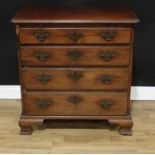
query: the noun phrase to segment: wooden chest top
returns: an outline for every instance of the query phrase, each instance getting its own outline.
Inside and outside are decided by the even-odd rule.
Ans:
[[[56,6],[42,7],[44,6],[38,7],[34,7],[30,6],[32,7],[26,7],[19,11],[12,20],[13,23],[73,23],[71,22],[78,23],[127,23],[136,23],[139,21],[137,17],[130,7],[126,6],[115,6],[111,7],[103,6],[91,6],[85,7],[87,6],[68,6],[70,7],[64,6]]]

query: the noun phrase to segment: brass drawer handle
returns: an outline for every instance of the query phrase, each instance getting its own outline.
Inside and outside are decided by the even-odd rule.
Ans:
[[[102,32],[101,35],[102,38],[107,41],[111,41],[117,34],[116,32],[105,31],[107,32]]]
[[[103,99],[99,101],[99,104],[105,109],[109,108],[112,104],[113,106],[113,101],[108,99]]]
[[[67,101],[74,104],[78,104],[84,99],[82,97],[78,96],[71,96],[67,98]]]
[[[38,76],[37,77],[36,79],[42,84],[46,84],[53,78],[51,77],[53,76],[49,75],[42,74]]]
[[[112,52],[108,51],[110,52],[101,52],[99,55],[100,58],[106,61],[111,61],[115,56],[116,58],[116,52]]]
[[[79,80],[83,77],[83,73],[79,72],[71,72],[67,74],[66,77],[74,81],[75,82]]]
[[[113,76],[107,75],[102,75],[101,77],[100,75],[100,79],[102,83],[107,84],[111,84],[114,78]]]
[[[74,60],[76,60],[83,56],[82,52],[74,50],[73,51],[69,51],[67,54],[68,56]]]
[[[37,103],[40,108],[47,109],[50,105],[54,103],[55,102],[51,99],[40,99],[42,100],[38,100]]]
[[[81,39],[83,35],[81,34],[83,33],[73,32],[69,34],[68,37],[68,38],[74,42],[76,42]]]
[[[44,61],[42,62],[46,61],[49,56],[48,52],[41,51],[37,51],[39,52],[36,52],[35,56],[41,61]]]
[[[35,32],[33,33],[35,34],[33,34],[35,38],[37,38],[40,42],[44,42],[46,39],[47,37],[48,39],[49,33],[50,32],[48,32],[42,28],[40,29]]]

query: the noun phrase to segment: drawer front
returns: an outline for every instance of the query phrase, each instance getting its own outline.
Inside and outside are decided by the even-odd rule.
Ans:
[[[23,28],[19,30],[19,36],[21,45],[22,44],[113,44],[117,43],[118,44],[126,44],[130,43],[130,41],[131,29],[129,28]]]
[[[128,85],[128,69],[120,69],[98,68],[93,69],[79,68],[74,69],[54,68],[56,69],[48,68],[50,69],[44,68],[23,68],[22,71],[22,79],[23,85],[25,89],[44,89],[51,90],[55,89],[64,90],[68,89],[77,90],[87,89],[92,90],[109,89],[107,90],[114,89],[126,89]]]
[[[109,65],[128,65],[129,63],[129,54],[130,48],[128,47],[68,47],[63,47],[21,47],[21,61],[22,65],[54,65],[58,66],[63,65],[63,66],[84,65],[100,66]]]
[[[46,116],[55,115],[94,115],[100,115],[98,116],[107,115],[123,115],[127,113],[127,93],[125,92],[73,92],[27,92],[23,94],[23,96],[24,110],[26,115],[42,115]]]

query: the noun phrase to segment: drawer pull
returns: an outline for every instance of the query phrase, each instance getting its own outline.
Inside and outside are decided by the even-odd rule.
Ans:
[[[104,109],[106,109],[110,107],[113,103],[113,101],[112,100],[104,99],[102,100],[100,100],[99,103]]]
[[[110,41],[116,36],[116,32],[112,32],[106,31],[108,32],[102,32],[101,35],[102,38],[107,41]]]
[[[82,52],[78,51],[69,51],[67,54],[68,56],[74,60],[76,60],[83,56]]]
[[[111,61],[116,55],[116,53],[114,52],[109,52],[111,51],[107,52],[101,52],[99,55],[100,58],[106,61]]]
[[[51,99],[41,99],[43,100],[38,100],[38,102],[37,103],[40,108],[47,109],[50,105],[54,103],[55,102]]]
[[[83,37],[82,33],[79,33],[73,32],[69,34],[68,37],[69,39],[75,42],[77,42],[80,38],[81,40],[82,35]]]
[[[102,75],[100,78],[101,82],[105,84],[109,84],[112,83],[112,82],[114,78],[115,77],[113,77],[109,75]]]
[[[46,61],[49,56],[50,55],[46,52],[42,51],[38,51],[37,53],[36,51],[36,57],[41,61]]]
[[[42,84],[47,84],[49,80],[50,81],[52,78],[52,76],[50,75],[40,74],[42,75],[37,76],[37,80]]]
[[[47,31],[43,29],[40,29],[35,32],[34,33],[34,37],[36,37],[40,42],[44,42],[46,39],[46,37],[47,39],[49,35],[49,31],[48,33]]]
[[[70,79],[76,82],[76,81],[80,80],[83,76],[84,75],[80,72],[70,72],[72,73],[68,73],[66,76]]]
[[[67,98],[67,101],[71,103],[76,104],[80,103],[83,99],[82,97],[76,96],[71,96]]]

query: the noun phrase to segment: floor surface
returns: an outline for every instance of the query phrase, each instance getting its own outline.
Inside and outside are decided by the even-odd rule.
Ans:
[[[94,122],[90,121],[70,122],[47,122],[46,125],[49,128],[43,129],[43,127],[35,130],[32,135],[28,136],[23,136],[19,135],[19,131],[18,122],[20,114],[20,110],[21,106],[19,100],[0,100],[0,153],[155,153],[155,101],[136,101],[132,102],[132,112],[134,124],[133,131],[133,136],[124,136],[120,135],[117,131],[111,129],[108,124],[101,121]]]

